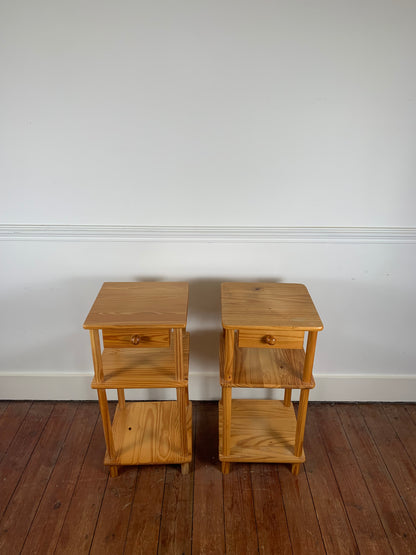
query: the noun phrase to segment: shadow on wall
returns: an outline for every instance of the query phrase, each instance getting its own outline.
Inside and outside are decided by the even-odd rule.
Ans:
[[[188,279],[184,276],[164,276],[106,275],[85,278],[77,277],[67,280],[38,283],[23,288],[14,294],[9,294],[2,299],[2,313],[4,320],[4,329],[10,330],[10,336],[3,335],[0,341],[0,371],[12,372],[49,373],[56,375],[75,372],[92,376],[93,367],[88,333],[81,327],[104,281],[185,281],[189,282],[189,298],[188,329],[191,335],[190,372],[190,390],[191,398],[218,398],[220,393],[219,380],[219,337],[221,330],[221,283],[225,281],[276,281],[276,279],[260,279],[256,276],[248,276],[243,279],[230,276],[207,279]],[[90,393],[89,383],[87,380],[84,393],[87,399]],[[192,381],[192,375],[199,377]]]

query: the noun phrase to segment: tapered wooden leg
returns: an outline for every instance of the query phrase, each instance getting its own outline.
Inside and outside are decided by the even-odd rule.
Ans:
[[[110,466],[110,476],[113,478],[118,476],[118,466],[112,465],[114,466]]]
[[[99,404],[103,426],[104,433],[107,450],[109,456],[112,461],[115,457],[115,451],[113,435],[110,416],[108,408],[108,404],[107,400],[106,391],[102,389],[97,389]],[[113,478],[118,475],[118,466],[110,466],[110,474]]]
[[[117,389],[118,400],[118,404],[120,408],[125,408],[125,396],[124,389]]]
[[[231,417],[232,395],[232,387],[223,387],[222,390],[223,417],[223,455],[230,455],[230,447],[231,425]],[[229,473],[230,467],[230,463],[226,462],[222,462],[222,472],[225,474]]]
[[[292,463],[291,471],[293,475],[297,476],[299,473],[300,468],[300,464],[298,463],[294,463],[293,465]]]
[[[186,423],[187,405],[188,405],[186,388],[177,388],[177,399],[179,411],[180,432],[181,446],[182,456],[187,457],[188,455],[187,429]]]
[[[230,471],[230,463],[228,462],[222,462],[221,466],[223,475],[224,474],[228,474]]]
[[[291,404],[292,389],[285,389],[284,400],[284,406],[289,407]]]
[[[309,389],[302,389],[300,393],[300,397],[298,409],[294,452],[294,456],[301,456],[302,452],[307,410],[309,394]],[[294,463],[292,466],[292,473],[296,476],[299,472],[299,463]]]
[[[190,464],[188,463],[184,463],[182,464],[181,465],[181,472],[184,476],[185,475],[189,474],[190,466]]]

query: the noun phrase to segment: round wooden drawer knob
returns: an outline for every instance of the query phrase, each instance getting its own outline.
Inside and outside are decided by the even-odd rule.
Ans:
[[[135,344],[133,345],[138,345],[140,341],[140,336],[138,335],[133,335],[131,338],[131,343]]]
[[[276,342],[276,338],[274,336],[270,335],[266,335],[264,338],[264,342],[268,344],[269,345],[274,345]]]

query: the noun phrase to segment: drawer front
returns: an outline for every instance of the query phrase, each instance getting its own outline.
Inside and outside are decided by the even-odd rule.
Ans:
[[[239,347],[273,348],[288,349],[302,349],[304,341],[304,331],[294,330],[285,330],[281,331],[271,330],[239,330],[239,336],[238,343]]]
[[[158,330],[152,329],[115,329],[103,330],[103,338],[104,348],[160,348],[169,347],[170,343],[170,329],[164,329]]]

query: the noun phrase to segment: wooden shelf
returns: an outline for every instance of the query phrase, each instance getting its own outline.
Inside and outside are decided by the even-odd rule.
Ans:
[[[95,377],[90,386],[95,389],[118,389],[141,388],[161,388],[180,387],[186,385],[188,381],[189,355],[189,333],[185,333],[183,341],[184,357],[184,381],[178,381],[176,375],[176,368],[173,344],[168,348],[149,348],[133,349],[129,348],[119,349],[104,349],[102,357],[104,380],[99,382]]]
[[[223,408],[220,402],[219,407],[219,444],[220,460],[226,462],[238,461],[243,462],[297,463],[302,463],[306,459],[303,450],[301,456],[297,457],[293,454],[294,450],[296,430],[296,417],[293,406],[285,407],[282,401],[268,400],[239,400],[232,400],[232,414],[230,436],[230,455],[223,455]]]
[[[274,349],[252,348],[239,348],[235,343],[234,350],[234,363],[233,381],[229,383],[225,381],[223,373],[224,340],[221,335],[220,342],[220,355],[221,385],[233,387],[302,389],[312,389],[315,385],[313,376],[309,382],[304,382],[302,378],[305,359],[305,353],[303,349]]]
[[[117,407],[112,426],[116,457],[110,460],[107,451],[104,462],[106,465],[181,464],[192,461],[192,403],[188,404],[186,422],[187,432],[188,454],[185,458],[181,453],[180,422],[179,409],[176,401],[163,401],[159,402],[127,402],[124,408]]]

